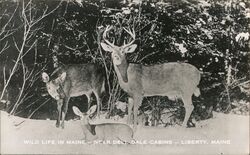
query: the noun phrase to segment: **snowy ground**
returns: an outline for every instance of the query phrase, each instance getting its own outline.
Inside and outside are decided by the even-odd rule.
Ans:
[[[67,121],[65,124],[65,129],[55,128],[55,121],[47,120],[31,120],[10,116],[6,112],[1,112],[1,154],[238,154],[249,154],[249,116],[229,115],[214,113],[214,118],[200,122],[197,122],[196,128],[181,128],[171,127],[167,128],[155,127],[144,127],[138,128],[135,134],[135,138],[138,144],[125,145],[97,144],[84,144],[82,140],[84,137],[82,133],[79,121]]]

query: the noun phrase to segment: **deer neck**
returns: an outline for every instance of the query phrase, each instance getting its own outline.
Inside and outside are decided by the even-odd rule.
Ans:
[[[127,72],[129,65],[129,64],[126,59],[125,57],[122,61],[123,62],[119,65],[115,65],[114,63],[115,70],[117,74],[118,78],[119,81],[123,83],[127,83],[128,81],[128,76]]]
[[[83,125],[83,130],[85,137],[86,140],[90,140],[95,139],[96,136],[95,129],[96,126],[94,125],[90,125],[89,123],[85,125]]]

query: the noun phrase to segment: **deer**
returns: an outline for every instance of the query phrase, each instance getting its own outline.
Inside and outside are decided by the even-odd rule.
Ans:
[[[123,27],[124,30],[132,37],[132,41],[125,43],[121,46],[118,46],[110,42],[107,38],[107,34],[112,28],[112,26],[107,26],[103,33],[103,38],[104,42],[101,42],[101,46],[104,51],[110,52],[113,64],[118,80],[120,86],[128,95],[128,123],[132,124],[135,126],[137,123],[138,108],[140,107],[142,103],[143,97],[156,96],[166,96],[170,99],[174,99],[179,98],[182,100],[185,110],[185,116],[182,124],[181,125],[182,127],[186,127],[191,114],[194,108],[192,101],[192,95],[199,96],[200,94],[200,90],[198,86],[201,78],[200,71],[194,66],[188,63],[180,62],[171,62],[153,65],[145,65],[133,63],[128,62],[126,58],[126,54],[134,52],[137,47],[137,44],[134,44],[135,39],[135,30],[128,29]]]
[[[94,140],[100,140],[101,142],[107,140],[120,140],[121,142],[131,144],[134,139],[133,138],[134,134],[132,128],[126,124],[120,123],[109,123],[95,124],[90,124],[90,117],[96,110],[96,105],[94,105],[85,113],[82,112],[75,106],[72,107],[73,111],[76,115],[80,117],[82,129],[85,137],[86,142],[90,142]]]
[[[62,117],[61,127],[64,128],[64,122],[65,118],[68,108],[69,101],[71,97],[75,97],[83,95],[86,95],[88,100],[88,109],[90,104],[90,99],[92,92],[95,96],[97,101],[97,113],[99,114],[100,110],[101,98],[102,93],[105,91],[105,75],[102,68],[95,64],[73,64],[69,65],[65,65],[58,68],[51,74],[56,76],[56,78],[51,79],[47,73],[43,72],[42,77],[43,82],[46,83],[46,87],[48,92],[50,96],[56,100],[57,102],[58,117],[56,123],[56,127],[59,127],[61,118]]]

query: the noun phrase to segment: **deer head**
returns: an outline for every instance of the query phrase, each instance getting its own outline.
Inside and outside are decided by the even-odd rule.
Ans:
[[[64,95],[62,88],[61,89],[61,84],[65,81],[66,77],[66,72],[64,72],[57,78],[53,80],[50,80],[50,79],[47,73],[43,72],[42,75],[43,82],[47,83],[46,84],[47,90],[48,92],[51,96],[52,97],[57,100],[64,98],[65,93]]]
[[[128,30],[124,28],[123,29],[130,35],[131,35],[133,40],[130,42],[126,44],[125,45],[125,41],[123,46],[117,46],[110,42],[107,38],[107,32],[111,30],[112,28],[111,26],[107,26],[103,34],[103,38],[106,43],[101,43],[102,48],[106,51],[111,52],[111,56],[113,61],[113,64],[117,66],[118,67],[120,71],[124,82],[128,82],[127,73],[128,64],[126,58],[126,53],[130,53],[134,52],[137,46],[136,44],[133,44],[135,40],[135,33],[134,29],[132,32],[130,29]]]
[[[73,111],[76,115],[80,117],[81,121],[83,121],[83,124],[89,124],[89,118],[90,120],[89,116],[92,115],[94,115],[92,114],[96,111],[97,107],[98,106],[94,105],[85,113],[80,111],[79,108],[78,108],[75,106],[72,107]]]

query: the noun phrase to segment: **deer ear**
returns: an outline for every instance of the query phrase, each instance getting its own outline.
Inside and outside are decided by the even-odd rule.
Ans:
[[[49,77],[47,73],[43,72],[42,74],[42,78],[43,82],[47,83],[48,81],[49,83]]]
[[[106,44],[107,43],[102,43],[101,41],[101,45],[104,50],[110,52],[112,52],[112,47],[111,46]]]
[[[63,72],[59,77],[60,81],[63,82],[65,81],[66,77],[66,72]]]
[[[93,114],[96,110],[97,106],[95,105],[94,105],[87,111],[87,115],[89,115]]]
[[[79,110],[80,109],[75,106],[72,107],[74,113],[79,116],[82,117],[83,115],[81,111]]]
[[[124,52],[127,53],[133,53],[137,47],[137,45],[135,44],[133,44],[127,47],[125,47]]]

